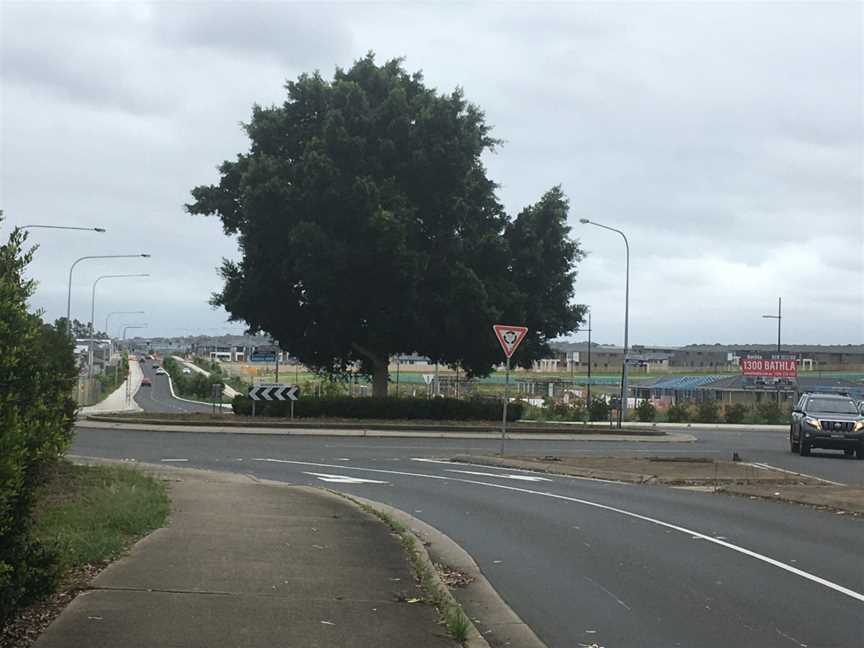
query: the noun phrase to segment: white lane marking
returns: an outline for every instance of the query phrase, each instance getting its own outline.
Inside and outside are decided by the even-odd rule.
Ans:
[[[446,469],[446,472],[458,473],[478,476],[482,476],[525,481],[536,482],[543,481],[550,482],[553,480],[542,477],[526,475],[522,475],[500,474],[479,472],[450,469]]]
[[[774,466],[769,464],[753,462],[748,465],[768,470],[774,470],[789,474],[796,476],[812,479],[833,485],[843,485],[842,483],[821,478],[816,476],[789,470]]]
[[[348,476],[322,473],[304,472],[304,474],[314,476],[322,481],[333,483],[352,484],[386,484],[389,482],[376,480],[357,478]]]
[[[459,482],[483,486],[577,503],[651,523],[669,530],[673,530],[689,536],[701,539],[755,559],[835,591],[858,601],[864,603],[864,594],[858,592],[744,547],[677,525],[630,511],[588,500],[558,494],[532,490],[526,488],[453,477],[348,466],[344,466],[268,458],[256,458],[255,461],[259,461],[355,470]]]
[[[165,459],[161,459],[162,462],[186,462],[190,461],[188,459],[180,458],[167,458]]]

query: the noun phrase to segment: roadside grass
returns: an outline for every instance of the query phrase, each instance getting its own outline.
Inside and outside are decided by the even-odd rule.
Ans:
[[[34,512],[34,535],[40,542],[58,554],[61,570],[66,571],[88,564],[109,561],[118,557],[137,539],[164,524],[169,513],[169,502],[164,484],[130,468],[107,466],[79,466],[61,460],[53,470],[43,488]]]
[[[452,638],[462,644],[467,641],[472,625],[470,620],[431,564],[431,560],[425,559],[418,547],[416,537],[400,522],[387,513],[365,504],[342,492],[332,491],[331,492],[350,501],[364,511],[376,517],[386,524],[399,538],[401,546],[407,554],[418,584],[424,595],[426,602],[432,605],[438,610],[440,621],[447,629]]]

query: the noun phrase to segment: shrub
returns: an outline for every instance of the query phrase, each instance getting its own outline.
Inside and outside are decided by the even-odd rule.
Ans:
[[[68,335],[65,320],[53,326],[44,324],[39,317],[26,309],[35,284],[24,277],[26,267],[32,257],[32,251],[23,251],[25,235],[17,228],[0,248],[0,625],[18,607],[30,603],[53,589],[58,572],[55,556],[33,539],[31,513],[37,489],[46,471],[68,447],[71,441],[75,407],[71,394],[77,373],[71,340]]]
[[[294,416],[300,418],[337,418],[383,420],[482,420],[493,421],[500,420],[502,415],[502,402],[497,399],[473,399],[435,398],[431,399],[386,397],[382,398],[362,398],[336,397],[332,398],[300,398],[294,405]],[[258,401],[255,406],[257,416],[285,417],[290,414],[290,401]],[[252,401],[247,396],[239,395],[232,400],[234,414],[246,416],[251,415]],[[508,421],[521,419],[524,405],[517,401],[508,404]]]
[[[656,407],[647,399],[643,399],[635,409],[637,417],[640,422],[653,422],[656,417]]]
[[[611,410],[609,404],[605,400],[598,398],[594,398],[589,405],[588,409],[591,421],[607,421],[609,418]]]
[[[775,400],[769,400],[756,405],[756,415],[758,423],[771,424],[783,424],[789,417],[778,404]]]
[[[716,400],[703,400],[697,404],[695,420],[701,423],[714,423],[719,421],[719,406]]]
[[[739,424],[743,422],[748,410],[745,405],[741,403],[729,404],[724,408],[723,417],[725,423],[732,424]]]
[[[679,402],[681,403],[676,403],[670,406],[667,411],[667,420],[670,422],[688,422],[690,419],[690,414],[689,403],[685,402]]]

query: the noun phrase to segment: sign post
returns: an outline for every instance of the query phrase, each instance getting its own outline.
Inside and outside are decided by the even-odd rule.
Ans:
[[[493,330],[506,356],[506,372],[504,397],[502,419],[501,450],[500,455],[504,455],[506,433],[507,417],[507,411],[509,399],[509,387],[510,359],[520,344],[527,334],[528,330],[526,327],[495,324]]]
[[[292,421],[294,416],[294,403],[299,397],[299,386],[295,385],[274,383],[263,383],[254,385],[249,388],[248,396],[252,401],[252,415],[255,416],[255,403],[260,400],[267,401],[290,401],[290,414]]]

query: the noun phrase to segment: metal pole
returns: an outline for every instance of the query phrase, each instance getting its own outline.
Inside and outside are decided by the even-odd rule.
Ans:
[[[399,395],[400,385],[400,356],[397,352],[396,359],[396,396],[398,399]]]
[[[778,356],[781,352],[781,333],[782,311],[782,296],[778,300],[778,313],[777,317],[778,323],[778,337],[777,346]]]
[[[588,364],[587,405],[590,406],[591,400],[591,343],[591,312],[589,309],[588,316]],[[590,418],[590,412],[589,415]]]
[[[277,383],[279,382],[279,358],[281,351],[281,349],[277,349],[276,355],[275,374],[275,378],[274,382]]]
[[[67,323],[71,333],[71,298],[72,276],[75,266],[81,261],[89,259],[122,258],[137,258],[141,257],[148,258],[152,255],[144,253],[140,254],[108,255],[85,256],[77,259],[70,268],[69,273],[67,299]]]
[[[436,397],[441,395],[440,394],[439,369],[439,364],[437,361],[435,364],[435,383],[434,394]]]
[[[506,372],[503,411],[502,420],[501,449],[500,453],[503,457],[505,449],[506,428],[507,422],[507,412],[509,397],[509,384],[510,362],[510,358],[507,356],[506,363]]]
[[[95,303],[96,285],[103,279],[110,278],[146,277],[150,275],[142,272],[135,274],[126,274],[104,275],[97,277],[92,286],[91,297],[90,337],[88,355],[88,378],[92,380],[93,374],[94,347],[95,319]],[[107,334],[107,317],[106,319],[106,336]]]
[[[59,229],[69,230],[92,231],[102,233],[106,232],[105,228],[95,227],[85,227],[63,226],[44,225],[33,224],[29,225],[25,225],[19,228],[22,230],[34,228]]]
[[[627,365],[628,345],[629,317],[629,279],[630,257],[629,242],[623,231],[582,218],[580,222],[584,224],[590,224],[611,231],[615,232],[622,236],[625,242],[626,260],[625,295],[625,316],[624,339],[624,349],[621,388],[621,404],[619,410],[618,428],[620,428],[624,417],[626,416],[627,404],[626,398],[628,387],[628,369]]]

